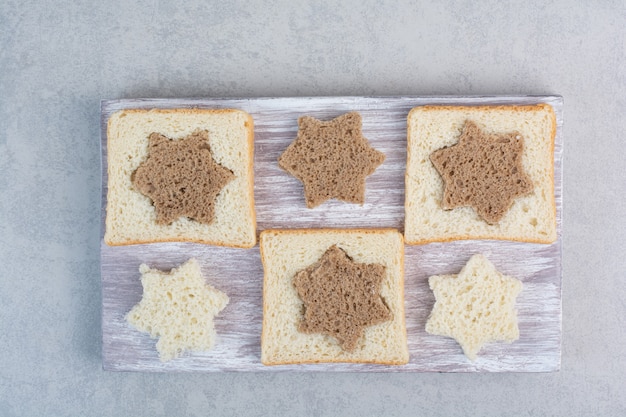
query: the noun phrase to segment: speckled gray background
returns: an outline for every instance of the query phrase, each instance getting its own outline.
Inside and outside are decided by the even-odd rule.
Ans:
[[[380,1],[328,2],[259,1],[207,2],[188,0],[176,5],[166,1],[52,1],[2,0],[0,10],[0,416],[17,415],[334,415],[353,416],[376,415],[626,415],[626,311],[625,174],[626,132],[626,7],[623,1],[527,1],[514,8],[501,1],[395,2]],[[100,213],[99,104],[101,98],[240,96],[362,95],[374,94],[562,94],[565,101],[564,160],[563,354],[561,372],[552,374],[188,374],[109,373],[101,370],[99,242]]]

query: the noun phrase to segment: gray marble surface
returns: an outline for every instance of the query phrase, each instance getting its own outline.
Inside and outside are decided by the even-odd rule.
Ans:
[[[623,1],[569,2],[526,2],[514,7],[498,1],[398,2],[375,1],[341,2],[260,2],[144,1],[59,2],[3,0],[0,4],[0,303],[0,416],[67,415],[383,415],[626,415],[626,330],[626,243],[623,239],[626,184],[624,168],[625,141],[620,136],[626,129],[626,7]],[[423,95],[427,94],[561,94],[564,98],[563,311],[562,363],[560,372],[531,374],[373,374],[284,372],[274,373],[131,373],[102,371],[100,301],[100,99],[147,97],[216,97],[342,95]]]

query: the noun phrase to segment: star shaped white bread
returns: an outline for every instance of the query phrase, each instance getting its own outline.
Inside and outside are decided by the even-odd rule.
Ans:
[[[165,362],[180,356],[184,350],[203,351],[211,350],[215,342],[216,334],[214,326],[214,317],[225,308],[229,301],[227,295],[207,284],[202,275],[199,263],[193,258],[182,265],[168,272],[152,269],[143,263],[140,267],[143,290],[143,299],[126,315],[126,320],[140,331],[147,332],[154,338],[159,338],[156,347],[161,361]]]
[[[471,258],[458,275],[438,275],[429,277],[429,285],[435,296],[436,301],[426,325],[426,331],[431,334],[455,338],[461,346],[466,356],[473,361],[484,344],[496,341],[504,341],[511,343],[519,338],[515,301],[522,288],[522,283],[515,278],[501,274],[488,259],[479,253]]]

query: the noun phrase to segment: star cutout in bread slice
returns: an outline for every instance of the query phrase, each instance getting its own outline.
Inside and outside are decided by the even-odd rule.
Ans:
[[[519,331],[517,321],[517,312],[514,307],[516,298],[522,289],[522,283],[517,279],[501,274],[489,260],[480,253],[471,257],[458,275],[448,275],[430,276],[429,285],[435,296],[436,301],[426,324],[426,331],[431,334],[455,338],[461,346],[466,356],[473,361],[484,344],[497,341],[513,342],[519,338]]]
[[[298,118],[298,136],[287,148],[279,158],[279,166],[286,171],[300,180],[303,184],[307,208],[313,208],[330,199],[334,198],[351,203],[363,204],[365,200],[365,178],[371,175],[384,160],[384,154],[372,148],[362,134],[361,125],[361,116],[356,112],[351,112],[326,122],[307,116]]]
[[[199,222],[209,224],[214,219],[215,199],[220,192],[234,177],[234,173],[215,162],[211,153],[207,131],[197,131],[186,137],[178,140],[170,139],[158,133],[152,133],[149,137],[148,159],[141,163],[131,177],[134,186],[143,194],[152,200],[156,210],[156,224],[170,224],[181,216],[187,217]]]
[[[126,316],[126,320],[140,331],[150,333],[151,337],[159,339],[156,346],[161,361],[165,362],[180,356],[184,350],[203,351],[209,350],[214,346],[216,335],[214,324],[214,317],[225,308],[229,301],[227,295],[207,284],[203,278],[199,263],[193,258],[177,268],[172,269],[169,273],[150,268],[143,263],[140,267],[143,295],[142,299]]]
[[[295,274],[294,282],[298,295],[304,303],[304,313],[298,330],[305,333],[321,333],[336,338],[343,349],[349,352],[354,350],[366,327],[384,322],[392,319],[392,314],[380,296],[380,288],[385,272],[385,267],[378,264],[355,263],[343,250],[333,244],[316,263]]]
[[[484,133],[473,121],[466,121],[457,144],[433,152],[429,157],[444,181],[444,190],[442,204],[443,209],[452,209],[457,207],[472,206],[480,217],[489,224],[496,224],[507,212],[516,198],[530,193],[533,188],[532,182],[523,169],[522,156],[525,142],[519,133],[493,134]]]

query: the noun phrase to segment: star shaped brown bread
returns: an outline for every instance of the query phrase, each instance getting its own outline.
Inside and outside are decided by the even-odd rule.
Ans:
[[[334,198],[351,203],[363,204],[365,200],[365,178],[373,173],[384,160],[384,154],[372,148],[362,134],[361,127],[361,116],[356,112],[350,112],[326,122],[305,115],[298,119],[298,136],[288,147],[279,158],[279,166],[303,182],[306,203],[308,208],[313,208],[330,199]]]
[[[218,164],[213,158],[209,144],[208,131],[197,131],[186,137],[178,140],[170,139],[158,133],[152,133],[149,137],[148,157],[132,175],[132,183],[140,192],[152,200],[156,210],[156,224],[170,224],[182,215],[202,223],[211,223],[214,217],[215,199],[224,186],[234,178],[234,173]]]
[[[392,314],[380,296],[380,288],[385,272],[385,267],[378,264],[355,263],[343,250],[333,244],[316,263],[297,273],[293,281],[298,294],[304,303],[304,315],[298,330],[305,333],[322,333],[336,338],[343,349],[349,352],[356,348],[358,340],[363,336],[365,328],[392,319]]]
[[[474,122],[467,120],[464,125],[462,133],[457,144],[433,152],[429,157],[445,183],[442,204],[443,209],[452,209],[457,207],[472,206],[480,217],[489,224],[497,224],[510,208],[517,197],[529,194],[533,188],[532,182],[524,170],[522,164],[522,155],[524,147],[524,139],[518,132],[502,134],[490,134],[483,132]]]

